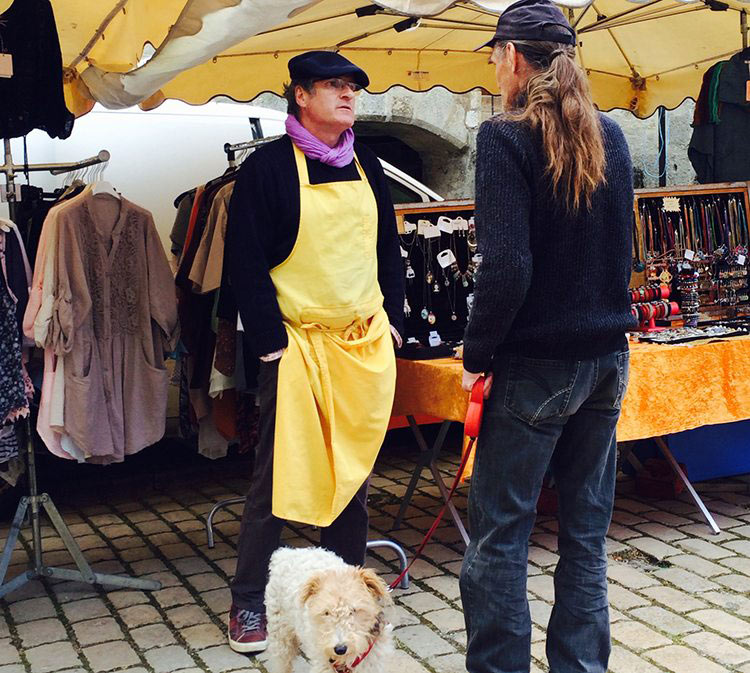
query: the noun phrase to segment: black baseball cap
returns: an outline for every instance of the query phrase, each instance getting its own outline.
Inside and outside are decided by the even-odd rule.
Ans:
[[[363,87],[367,87],[369,83],[369,78],[363,70],[347,59],[336,52],[328,51],[310,51],[293,57],[288,63],[290,77],[294,80],[317,79],[325,79],[347,75],[352,76],[355,82]]]
[[[494,37],[476,49],[478,50],[492,45],[497,41],[550,41],[575,46],[576,42],[576,33],[567,20],[560,9],[548,0],[519,0],[505,9],[499,17]]]

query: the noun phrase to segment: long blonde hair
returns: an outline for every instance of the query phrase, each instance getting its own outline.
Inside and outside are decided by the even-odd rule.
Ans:
[[[574,60],[575,52],[573,47],[559,42],[543,41],[514,41],[515,49],[523,55],[534,72],[528,80],[515,109],[511,106],[504,117],[517,121],[524,121],[540,131],[547,160],[546,169],[552,181],[555,197],[566,203],[569,210],[578,211],[583,203],[590,208],[593,193],[605,180],[605,155],[599,116],[592,100],[586,75]],[[499,42],[499,46],[504,49],[507,42]]]

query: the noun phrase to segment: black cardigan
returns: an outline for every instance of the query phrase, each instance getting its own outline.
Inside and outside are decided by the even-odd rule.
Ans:
[[[231,200],[226,239],[226,258],[229,276],[245,331],[246,341],[257,357],[286,348],[287,338],[269,270],[281,263],[291,254],[298,234],[300,213],[299,182],[291,140],[287,135],[259,148],[245,160],[238,174]],[[376,198],[378,210],[378,233],[377,248],[378,278],[390,324],[403,335],[404,271],[399,248],[394,210],[383,169],[374,153],[364,145],[355,142],[355,150]],[[306,159],[310,182],[316,184],[360,179],[354,162],[342,168],[331,167],[315,160]]]

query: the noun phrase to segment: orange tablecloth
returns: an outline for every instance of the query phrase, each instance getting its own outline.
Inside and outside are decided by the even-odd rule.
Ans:
[[[750,419],[750,336],[725,340],[671,346],[631,344],[630,381],[617,430],[618,442],[672,434],[702,426]],[[462,362],[454,360],[411,361],[399,359],[397,383],[393,415],[424,414],[443,419],[463,422],[469,397],[461,389]]]

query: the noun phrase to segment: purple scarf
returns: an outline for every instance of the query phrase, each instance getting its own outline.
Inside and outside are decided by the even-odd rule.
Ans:
[[[300,123],[295,116],[290,114],[287,118],[285,124],[287,133],[298,148],[309,158],[339,168],[346,166],[352,162],[354,154],[354,131],[350,128],[342,133],[336,146],[332,148],[315,136]]]

